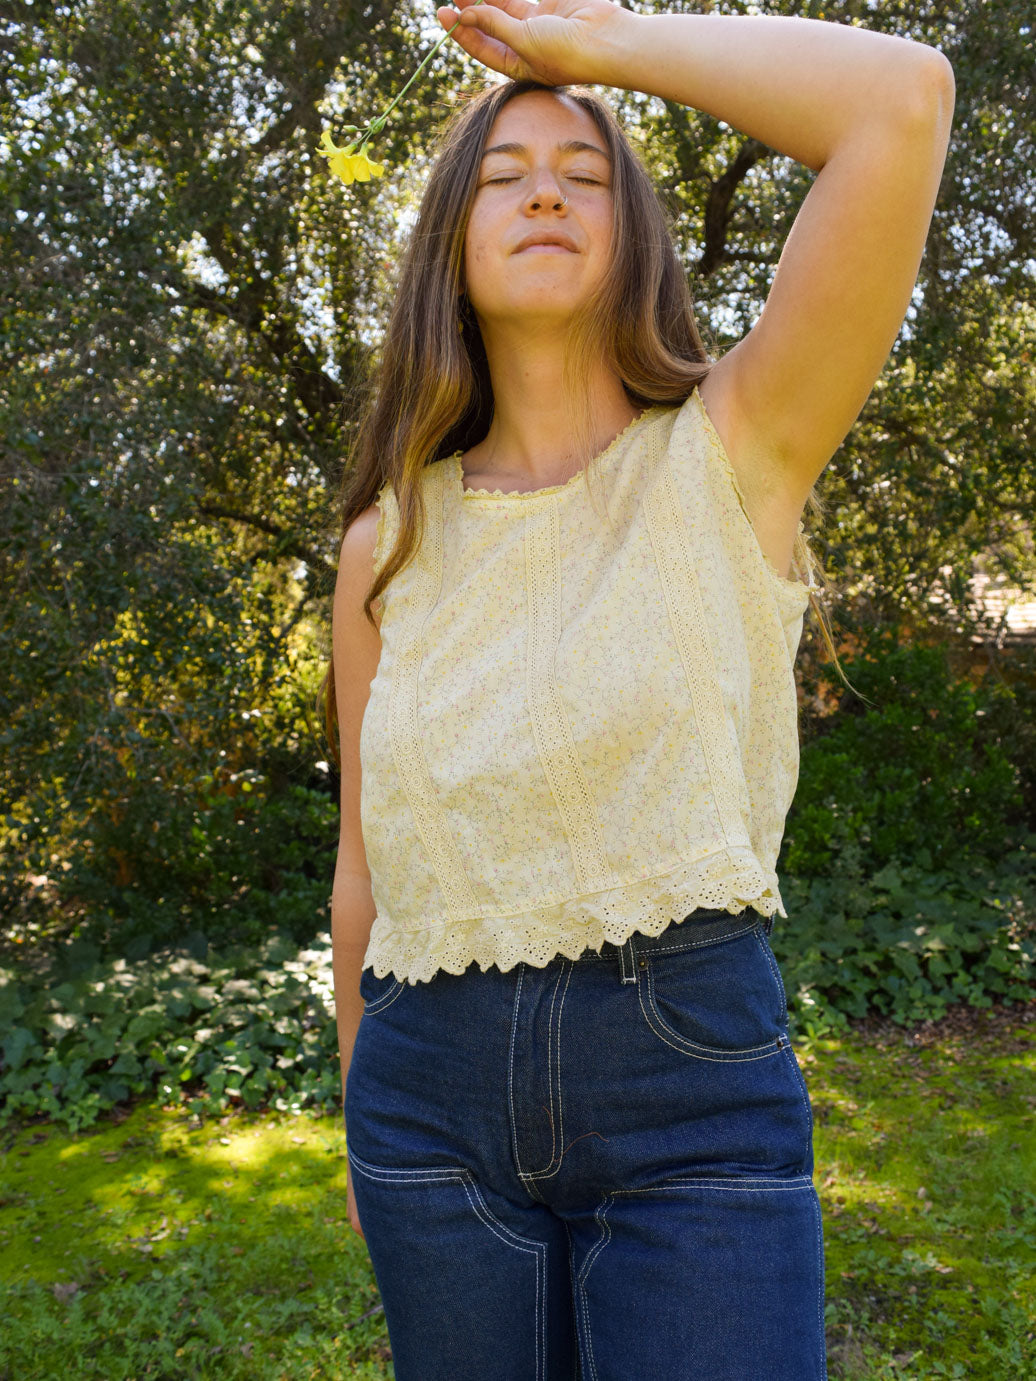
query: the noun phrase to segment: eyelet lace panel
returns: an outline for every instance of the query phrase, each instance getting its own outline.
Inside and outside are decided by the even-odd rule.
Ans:
[[[668,874],[641,879],[594,894],[575,897],[517,915],[471,916],[459,927],[441,920],[423,927],[395,926],[385,917],[376,918],[364,961],[380,978],[391,972],[412,985],[430,980],[439,970],[458,975],[475,962],[483,972],[494,965],[505,973],[521,961],[540,968],[560,954],[575,960],[586,948],[598,950],[606,940],[621,946],[634,932],[655,937],[670,924],[701,908],[725,910],[735,914],[748,906],[763,916],[786,915],[774,874],[761,868],[748,846],[684,863]]]
[[[441,591],[443,566],[443,542],[444,468],[433,468],[428,481],[427,502],[431,513],[417,557],[417,567],[396,654],[390,704],[389,722],[395,766],[409,802],[416,828],[454,923],[477,912],[478,903],[467,876],[464,865],[437,798],[418,730],[418,687],[424,647],[424,627]]]
[[[644,500],[648,528],[672,630],[680,654],[707,762],[710,787],[723,838],[731,845],[741,837],[749,809],[742,765],[718,679],[702,604],[702,597],[670,461],[667,455],[652,464],[650,486]]]
[[[579,759],[558,688],[555,667],[561,631],[561,561],[558,505],[556,500],[547,507],[530,513],[526,519],[526,572],[529,620],[526,690],[539,757],[551,789],[572,855],[577,884],[584,891],[616,882],[609,868],[600,824],[588,781]]]

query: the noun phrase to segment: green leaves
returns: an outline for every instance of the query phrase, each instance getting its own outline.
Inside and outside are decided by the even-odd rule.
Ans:
[[[837,871],[814,877],[791,877],[781,880],[789,920],[776,923],[771,940],[785,977],[792,1025],[800,1032],[844,1025],[844,1019],[883,1013],[902,1025],[940,1018],[954,1003],[987,1006],[993,1001],[1028,1001],[1036,974],[1036,836],[1029,835],[995,863],[980,866],[961,858],[935,872],[903,860],[848,888]]]
[[[991,712],[1005,695],[1002,688],[978,691],[952,675],[944,649],[897,643],[895,637],[875,633],[862,654],[843,663],[850,683],[874,704],[868,708],[849,700],[844,710],[816,723],[814,735],[803,744],[798,788],[785,831],[780,867],[798,877],[838,871],[850,882],[906,859],[930,868],[962,855],[993,858],[1024,817],[1021,774]]]
[[[136,963],[95,961],[86,972],[56,983],[45,972],[18,984],[10,973],[0,995],[18,991],[23,1017],[4,1042],[0,1084],[0,1123],[22,1114],[45,1113],[75,1130],[92,1124],[102,1111],[134,1095],[155,1094],[211,1113],[239,1103],[245,1106],[336,1105],[341,1095],[331,984],[329,940],[315,941],[303,952],[282,936],[273,935],[255,949],[229,949],[203,964],[174,952]],[[108,1010],[100,1022],[90,1019],[101,997]]]

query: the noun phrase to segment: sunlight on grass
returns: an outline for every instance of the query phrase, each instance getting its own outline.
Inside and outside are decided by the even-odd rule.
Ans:
[[[124,1118],[72,1135],[51,1123],[8,1130],[0,1182],[0,1277],[6,1286],[5,1327],[0,1338],[0,1374],[21,1378],[144,1376],[270,1379],[391,1377],[387,1334],[367,1250],[347,1221],[345,1134],[340,1117],[240,1112],[199,1123],[179,1109],[141,1103]],[[914,1044],[906,1032],[803,1042],[797,1052],[814,1108],[815,1178],[824,1211],[829,1359],[831,1381],[888,1381],[1036,1376],[1036,1196],[1024,1168],[1036,1163],[1032,1084],[1036,1044],[1021,1012],[994,1032]]]

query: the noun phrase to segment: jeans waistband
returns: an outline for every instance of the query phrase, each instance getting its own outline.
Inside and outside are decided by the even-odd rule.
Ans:
[[[587,949],[572,963],[581,964],[604,960],[618,963],[620,982],[635,983],[637,969],[645,967],[647,955],[682,951],[744,933],[759,925],[768,937],[772,931],[774,919],[747,907],[738,913],[709,909],[699,909],[672,923],[657,936],[649,936],[635,932],[621,946],[606,940],[599,951]]]

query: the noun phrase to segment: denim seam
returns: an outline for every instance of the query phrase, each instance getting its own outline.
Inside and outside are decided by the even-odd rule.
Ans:
[[[655,1002],[652,973],[650,965],[646,968],[646,1002],[644,986],[638,982],[637,989],[641,1009],[650,1028],[664,1043],[692,1058],[722,1062],[745,1062],[765,1058],[771,1058],[780,1051],[781,1047],[778,1037],[770,1043],[728,1052],[691,1041],[670,1028],[659,1013]]]
[[[570,1223],[566,1218],[562,1218],[568,1243],[568,1259],[571,1296],[572,1318],[576,1333],[577,1347],[578,1352],[580,1331],[578,1319],[581,1303],[577,1281],[576,1256]],[[579,1370],[578,1357],[577,1359],[577,1374]]]
[[[564,1147],[563,1100],[561,1073],[561,1047],[560,1034],[561,1018],[572,970],[571,961],[566,961],[561,967],[552,995],[550,1015],[548,1025],[548,1081],[552,1143],[550,1161],[541,1175],[558,1170],[564,1153],[558,1154],[558,1147]]]
[[[386,992],[379,997],[364,1005],[363,1014],[373,1013],[379,1011],[396,1000],[403,990],[404,985],[403,981],[397,978],[394,986],[389,988]]]
[[[808,1176],[803,1175],[778,1179],[762,1177],[739,1177],[735,1180],[712,1177],[684,1177],[670,1179],[661,1184],[617,1191],[623,1197],[636,1194],[646,1194],[664,1192],[674,1187],[701,1188],[729,1192],[757,1192],[762,1189],[772,1192],[792,1192],[802,1190],[814,1190],[813,1180]]]
[[[778,1019],[781,1025],[785,1024],[788,1016],[787,1007],[787,998],[782,977],[770,947],[765,941],[761,929],[756,929],[756,936],[757,942],[765,957],[769,968],[774,979],[776,989],[780,1002],[780,1011]]]
[[[554,1082],[553,1078],[554,1060],[553,1056],[554,1046],[554,1014],[560,977],[563,969],[559,969],[558,977],[554,984],[548,1016],[547,1066],[548,1082],[548,1097],[551,1105],[545,1109],[549,1118],[552,1141],[550,1151],[550,1156],[546,1170],[531,1172],[520,1172],[523,1179],[538,1178],[548,1173],[555,1162],[558,1139],[553,1109],[554,1099]]]
[[[606,1214],[615,1195],[608,1193],[595,1211],[594,1216],[601,1230],[601,1237],[588,1254],[578,1275],[577,1283],[579,1292],[580,1312],[583,1322],[582,1333],[590,1381],[594,1381],[598,1374],[593,1353],[588,1302],[585,1289],[585,1282],[593,1263],[611,1238],[611,1230],[606,1221]]]
[[[518,1128],[514,1099],[514,1075],[516,1034],[525,966],[524,962],[518,962],[512,1013],[512,1022],[509,1047],[508,1070],[508,1097],[513,1155],[517,1173],[522,1180],[527,1179],[521,1162]],[[526,1187],[531,1195],[543,1202],[542,1197],[537,1194],[535,1188],[527,1184]]]
[[[548,1247],[546,1243],[522,1237],[504,1224],[489,1209],[471,1172],[463,1167],[425,1168],[398,1170],[375,1166],[361,1160],[347,1149],[348,1161],[365,1177],[372,1180],[418,1184],[428,1182],[460,1182],[470,1205],[476,1216],[506,1245],[520,1252],[533,1254],[537,1260],[536,1283],[536,1381],[545,1381],[546,1332],[545,1281]]]
[[[661,954],[681,951],[710,945],[742,935],[756,928],[758,921],[754,920],[736,930],[725,930],[705,938],[655,946],[643,949],[641,953],[649,957],[654,954]]]
[[[800,1098],[805,1108],[807,1116],[807,1145],[811,1145],[814,1131],[812,1110],[805,1081],[790,1042],[781,1043],[788,1061],[792,1067],[793,1078],[798,1089]]]
[[[565,984],[555,1020],[554,1012],[559,985],[555,985],[548,1027],[548,1083],[550,1092],[551,1106],[547,1110],[551,1126],[552,1142],[550,1159],[544,1169],[528,1172],[518,1169],[519,1177],[525,1182],[553,1177],[559,1173],[565,1150],[558,1154],[558,1146],[564,1146],[563,1118],[563,1098],[560,1063],[560,1032],[561,1016],[573,969],[573,961],[565,960],[559,975],[565,977]],[[557,1089],[557,1125],[554,1116],[554,1088],[555,1070]]]
[[[822,1211],[818,1194],[811,1180],[812,1198],[817,1240],[818,1294],[818,1328],[821,1353],[821,1381],[828,1381],[826,1350],[826,1336],[824,1312],[825,1270],[822,1224]]]

